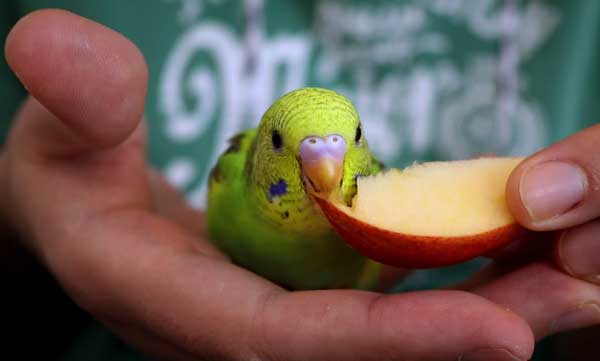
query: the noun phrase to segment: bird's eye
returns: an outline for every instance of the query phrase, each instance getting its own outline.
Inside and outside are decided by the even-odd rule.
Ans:
[[[358,145],[361,139],[362,135],[362,133],[361,126],[359,125],[356,130],[355,139],[355,143]]]
[[[278,131],[274,130],[272,132],[272,140],[273,148],[276,150],[280,150],[283,144],[282,138]]]

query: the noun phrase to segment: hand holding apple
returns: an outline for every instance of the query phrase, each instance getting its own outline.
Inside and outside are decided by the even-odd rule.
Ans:
[[[549,334],[600,324],[600,220],[600,153],[597,149],[600,136],[600,126],[593,126],[577,133],[532,155],[515,168],[508,181],[506,192],[508,206],[516,220],[527,229],[546,232],[535,233],[534,237],[509,247],[513,250],[498,259],[466,283],[462,289],[469,289],[514,311],[529,322],[537,340]],[[529,261],[518,256],[528,250],[531,256]]]
[[[595,284],[600,283],[600,222],[596,219],[600,214],[600,157],[594,148],[600,136],[600,126],[595,126],[574,135],[533,155],[517,166],[508,179],[506,190],[506,203],[514,218],[524,227],[538,232],[528,233],[527,237],[510,245],[510,249],[460,287],[488,298],[516,312],[528,321],[537,339],[559,332],[600,324],[600,290]],[[416,244],[420,247],[418,260],[403,257],[411,253],[401,249],[393,256],[387,251],[380,252],[380,245],[389,246],[389,240],[370,246],[375,255],[381,254],[383,258],[392,257],[389,263],[399,262],[421,266],[433,250],[430,243],[420,242]],[[352,226],[365,220],[352,219],[348,211],[340,210],[335,204],[319,200],[334,223],[352,222]],[[416,237],[396,234],[390,239],[415,248]],[[371,226],[361,228],[361,232],[384,234],[390,232]],[[350,236],[349,240],[359,242],[361,237]],[[399,216],[410,216],[406,211]],[[448,252],[443,252],[447,260]],[[561,269],[555,267],[556,262]]]
[[[518,167],[509,179],[507,199],[511,211],[519,222],[530,230],[559,231],[561,235],[555,246],[558,264],[570,275],[596,283],[600,283],[600,226],[597,219],[600,215],[600,152],[597,147],[600,136],[600,126],[592,126],[534,155]]]

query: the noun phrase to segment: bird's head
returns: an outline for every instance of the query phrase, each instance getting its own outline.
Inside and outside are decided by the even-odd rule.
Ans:
[[[285,185],[286,192],[299,188],[304,193],[316,193],[324,197],[335,195],[350,203],[356,191],[356,177],[363,175],[368,175],[371,168],[371,157],[357,111],[348,99],[334,91],[318,88],[304,88],[286,94],[275,102],[264,115],[259,126],[252,161],[254,167],[251,174],[257,181],[270,189],[275,184]]]

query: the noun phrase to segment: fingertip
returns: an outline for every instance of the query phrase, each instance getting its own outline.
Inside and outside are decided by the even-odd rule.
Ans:
[[[600,244],[598,241],[598,235],[600,231],[600,220],[592,221],[580,226],[570,228],[561,232],[554,245],[554,258],[557,265],[566,273],[576,278],[581,279],[594,284],[600,284],[600,263],[597,256],[600,249]]]
[[[92,147],[103,148],[113,147],[126,139],[136,128],[143,113],[148,78],[147,67],[140,51],[135,45],[119,33],[92,21],[63,10],[39,10],[26,15],[11,30],[5,43],[5,53],[8,64],[23,84],[36,99],[70,128],[84,142]]]
[[[502,322],[497,323],[493,322],[490,322],[491,325],[498,325],[499,330],[495,336],[501,341],[501,347],[509,351],[512,355],[516,356],[519,360],[530,360],[532,356],[535,346],[535,336],[533,331],[527,321],[508,308],[502,308],[501,306],[494,304],[505,312],[507,321],[502,326]],[[504,340],[500,338],[504,336]]]
[[[558,266],[561,270],[570,275],[574,277],[579,276],[575,274],[570,266],[567,261],[563,251],[564,247],[564,241],[565,237],[570,230],[565,230],[560,232],[555,240],[554,245],[551,256],[556,266]]]
[[[435,318],[438,330],[442,328],[452,337],[437,345],[440,350],[444,349],[451,353],[459,351],[463,355],[475,353],[482,351],[486,353],[490,350],[495,350],[512,355],[513,359],[524,360],[529,360],[533,352],[535,341],[533,332],[526,321],[511,310],[473,293],[454,290],[425,291],[404,294],[400,297],[412,298],[418,302],[420,308],[429,312],[426,317]],[[415,308],[402,322],[410,322],[409,318],[414,318],[415,328],[425,321],[424,313]],[[433,339],[437,337],[436,328],[431,328],[429,337]]]
[[[478,338],[478,348],[473,351],[493,349],[504,350],[518,360],[529,360],[532,356],[535,344],[535,337],[533,332],[527,321],[507,307],[504,307],[475,294],[459,291],[446,291],[455,293],[457,308],[459,304],[464,306],[471,305],[471,310],[464,309],[457,311],[457,315],[465,320],[466,323],[472,322],[475,325],[479,324],[479,328],[475,326],[472,328],[478,330],[474,337]]]
[[[555,333],[599,324],[598,303],[600,292],[597,286],[573,277],[557,269],[555,265],[548,262],[534,262],[483,286],[478,288],[475,292],[499,304],[509,307],[521,317],[527,321],[538,340]]]

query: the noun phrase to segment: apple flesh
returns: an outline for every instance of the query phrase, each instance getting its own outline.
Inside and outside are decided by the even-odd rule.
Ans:
[[[526,231],[512,218],[505,201],[505,186],[511,172],[523,158],[481,158],[464,161],[434,162],[413,165],[403,170],[394,169],[377,175],[358,178],[358,189],[351,208],[338,199],[314,197],[330,223],[346,242],[363,254],[379,262],[400,267],[417,268],[428,268],[444,266],[465,261],[499,248],[522,235]]]

